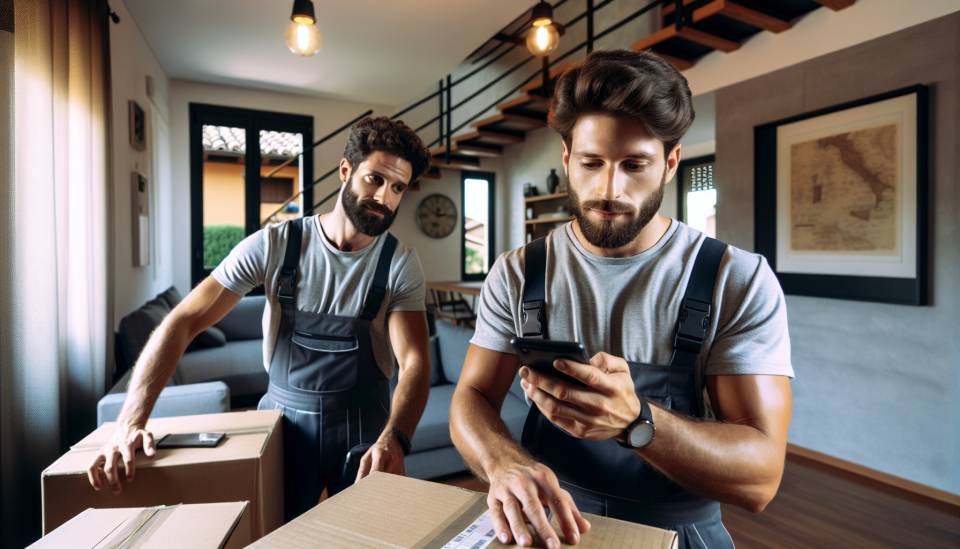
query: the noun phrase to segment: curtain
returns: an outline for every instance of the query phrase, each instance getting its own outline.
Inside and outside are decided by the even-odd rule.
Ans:
[[[67,448],[95,428],[96,401],[105,393],[113,364],[109,290],[112,255],[109,242],[111,187],[109,173],[109,50],[106,0],[0,0],[0,121],[0,173],[4,183],[0,195],[0,443],[0,522],[3,547],[24,547],[39,538],[41,531],[40,473]]]

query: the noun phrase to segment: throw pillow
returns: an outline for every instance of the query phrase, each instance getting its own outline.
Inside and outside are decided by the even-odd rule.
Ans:
[[[132,368],[152,333],[171,310],[166,300],[159,297],[148,302],[138,309],[122,318],[119,324],[118,332],[121,339],[121,345],[125,362]]]
[[[189,351],[199,348],[213,348],[226,346],[226,336],[221,330],[214,326],[212,326],[196,336],[186,350]]]
[[[444,377],[448,383],[456,384],[458,380],[469,348],[469,343],[474,334],[474,328],[460,327],[438,319],[435,325],[439,347],[440,363]]]
[[[181,295],[175,286],[172,286],[162,293],[157,295],[157,299],[161,299],[165,301],[168,305],[170,310],[172,310],[183,300]]]

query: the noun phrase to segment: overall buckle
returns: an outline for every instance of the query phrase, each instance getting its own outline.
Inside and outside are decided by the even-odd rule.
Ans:
[[[293,303],[295,295],[295,285],[296,269],[292,268],[282,268],[279,282],[278,299],[281,303]]]
[[[706,330],[710,320],[711,307],[709,303],[687,298],[683,302],[681,309],[677,333],[675,340],[675,350],[698,354],[702,351]]]
[[[522,323],[521,332],[523,337],[543,337],[544,308],[544,304],[543,300],[523,301],[522,310]]]

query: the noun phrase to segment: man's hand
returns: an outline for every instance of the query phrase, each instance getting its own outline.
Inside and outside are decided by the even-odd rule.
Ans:
[[[583,389],[526,367],[520,368],[521,385],[526,393],[537,405],[547,419],[576,437],[594,441],[622,437],[625,429],[640,416],[641,406],[627,362],[624,359],[602,352],[595,355],[587,365],[559,359],[553,363],[557,369],[585,383],[589,389]]]
[[[590,530],[590,523],[581,516],[569,493],[561,488],[555,474],[545,465],[531,461],[527,463],[518,461],[502,467],[495,473],[489,474],[490,484],[487,501],[497,536],[503,544],[508,544],[513,538],[521,547],[530,547],[533,543],[533,537],[527,526],[527,520],[531,523],[535,534],[548,549],[560,548],[559,540],[546,515],[544,506],[548,506],[555,516],[568,544],[574,545],[579,542],[580,533]]]
[[[404,456],[402,447],[391,430],[382,433],[375,444],[371,446],[362,458],[355,482],[358,482],[374,471],[378,471],[405,476]]]
[[[125,471],[125,478],[128,483],[133,481],[135,473],[135,451],[142,446],[147,457],[153,457],[156,452],[154,437],[152,433],[143,428],[134,426],[128,426],[118,423],[116,430],[111,438],[100,450],[93,459],[88,468],[88,478],[92,486],[99,491],[103,485],[99,474],[103,473],[114,495],[119,495],[121,491],[121,484],[120,473],[118,469],[118,460],[122,458]]]

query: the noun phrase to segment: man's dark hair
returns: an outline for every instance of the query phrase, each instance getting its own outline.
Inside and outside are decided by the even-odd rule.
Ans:
[[[569,149],[575,124],[581,115],[598,114],[634,120],[643,124],[651,136],[663,142],[665,156],[677,144],[693,122],[695,114],[687,81],[672,64],[653,53],[619,49],[593,51],[582,62],[574,63],[559,77],[550,105],[548,120],[549,126],[559,133]]]
[[[373,152],[379,151],[399,157],[409,162],[412,166],[411,184],[430,168],[431,154],[417,134],[402,121],[395,121],[385,117],[367,117],[355,124],[351,129],[345,146],[344,155],[354,170]]]

